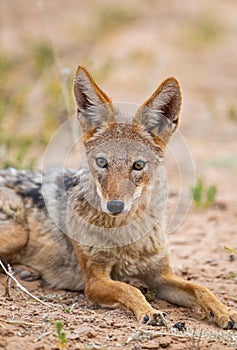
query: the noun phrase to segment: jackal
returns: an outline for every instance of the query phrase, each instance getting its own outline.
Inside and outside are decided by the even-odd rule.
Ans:
[[[179,84],[175,78],[165,80],[145,103],[141,106],[133,117],[129,117],[115,106],[110,99],[96,84],[85,68],[79,67],[74,78],[74,92],[77,115],[81,126],[87,163],[78,171],[68,170],[56,171],[45,174],[34,172],[18,171],[11,168],[0,172],[0,257],[12,263],[20,263],[30,266],[39,272],[46,283],[51,287],[72,290],[85,290],[87,297],[91,302],[112,307],[118,304],[132,311],[139,322],[155,325],[164,325],[166,321],[162,312],[153,308],[138,289],[122,281],[131,277],[140,279],[157,292],[157,297],[179,305],[188,306],[194,303],[199,304],[218,325],[225,329],[231,329],[237,326],[237,313],[229,310],[206,288],[176,276],[170,267],[168,245],[166,235],[166,218],[165,211],[167,194],[163,158],[164,151],[170,138],[178,127],[181,104],[181,93]]]

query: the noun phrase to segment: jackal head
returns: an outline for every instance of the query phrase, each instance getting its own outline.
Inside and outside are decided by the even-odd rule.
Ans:
[[[79,66],[74,79],[74,91],[77,113],[83,133],[83,141],[92,180],[99,198],[101,211],[113,216],[128,213],[140,199],[145,191],[155,191],[154,185],[157,174],[157,169],[160,165],[163,152],[171,136],[178,126],[181,103],[181,93],[179,85],[175,78],[167,78],[149,98],[145,101],[132,118],[126,118],[125,114],[113,105],[110,99],[96,84],[85,68]]]

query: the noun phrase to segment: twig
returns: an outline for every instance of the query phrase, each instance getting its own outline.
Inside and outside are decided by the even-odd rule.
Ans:
[[[33,342],[35,343],[42,339],[43,338],[51,334],[53,332],[51,331],[47,331],[49,332],[45,332],[40,335],[35,339],[34,340]]]
[[[5,283],[5,295],[4,295],[5,297],[10,298],[10,292],[12,279],[8,276],[7,275],[7,279]],[[10,265],[8,263],[8,270],[9,274],[14,275],[14,273]]]
[[[186,334],[180,334],[169,332],[164,332],[158,331],[154,334],[157,336],[161,336],[160,335],[164,336],[168,335],[166,336],[172,336],[182,338],[186,338],[190,337]]]
[[[184,334],[186,333],[179,334],[175,332],[169,331],[154,331],[146,330],[142,329],[144,330],[139,330],[134,333],[128,337],[127,341],[126,339],[126,344],[130,343],[131,341],[139,339],[139,337],[146,336],[152,336],[152,338],[155,338],[161,336],[172,336],[180,338],[189,338],[189,334]]]
[[[55,309],[54,308],[54,307],[41,300],[37,297],[30,293],[25,287],[21,285],[18,281],[13,275],[12,273],[8,272],[8,271],[0,259],[0,265],[8,277],[10,277],[16,284],[18,288],[29,296],[43,305],[47,306],[47,307]]]
[[[237,297],[235,296],[230,296],[229,299],[234,300],[232,301],[237,302]]]
[[[210,332],[202,330],[198,330],[188,327],[186,331],[177,333],[178,332],[172,328],[174,327],[169,327],[167,331],[161,331],[140,329],[130,335],[127,339],[125,343],[128,344],[134,340],[151,339],[161,336],[161,335],[166,336],[170,336],[180,338],[184,338],[192,340],[192,349],[200,349],[200,342],[204,339],[216,339],[220,343],[226,341],[233,345],[237,345],[237,335],[234,333],[228,333],[220,331],[216,331]]]
[[[193,335],[191,339],[192,345],[191,349],[194,350],[200,350],[200,344],[202,337],[203,332],[202,330],[200,331],[198,337],[196,334],[196,328],[194,328],[193,331]]]
[[[37,326],[45,326],[44,324],[40,324],[28,322],[27,321],[15,320],[11,320],[5,319],[1,317],[0,316],[0,321],[3,322],[10,324],[18,324],[22,325]],[[2,324],[3,328],[6,328],[3,326]]]
[[[224,248],[228,253],[237,255],[237,250],[233,248],[228,247],[230,246],[225,245]]]

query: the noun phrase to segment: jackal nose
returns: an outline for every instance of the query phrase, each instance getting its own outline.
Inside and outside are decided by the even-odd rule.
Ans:
[[[124,207],[124,202],[119,200],[112,200],[107,203],[107,208],[109,211],[110,212],[114,214],[119,213],[121,213],[123,211]]]

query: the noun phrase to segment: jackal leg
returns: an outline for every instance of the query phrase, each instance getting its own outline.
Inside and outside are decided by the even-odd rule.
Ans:
[[[216,322],[218,326],[224,329],[231,329],[237,327],[237,312],[232,312],[219,300],[214,295],[210,290],[204,287],[183,279],[177,276],[169,269],[160,276],[156,281],[156,279],[147,283],[153,288],[157,289],[157,294],[158,298],[163,299],[176,304],[184,306],[188,306],[193,303],[198,304],[201,308],[205,310],[210,317]]]
[[[121,305],[133,312],[139,322],[154,325],[163,325],[166,323],[163,314],[159,310],[153,309],[149,303],[146,300],[143,294],[135,287],[119,281],[115,281],[110,278],[110,266],[102,266],[96,263],[94,263],[82,256],[80,249],[74,244],[80,264],[84,273],[85,285],[85,293],[90,302],[110,307],[114,307],[118,305]]]
[[[134,313],[136,317],[139,322],[145,323],[153,325],[164,325],[165,321],[162,312],[154,309],[151,306],[146,300],[143,294],[136,288],[132,286],[122,282],[116,281],[111,280],[108,273],[107,273],[99,266],[91,265],[92,273],[90,273],[90,278],[86,282],[86,287],[85,291],[87,296],[89,300],[94,302],[98,304],[107,305],[105,306],[113,307],[119,304],[130,310]]]
[[[28,240],[28,233],[25,216],[23,203],[17,194],[12,190],[5,188],[0,188],[0,257],[9,256],[22,248],[27,244]]]

